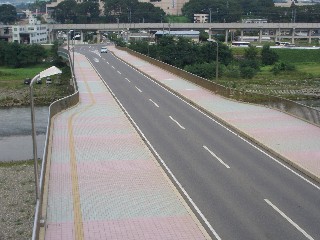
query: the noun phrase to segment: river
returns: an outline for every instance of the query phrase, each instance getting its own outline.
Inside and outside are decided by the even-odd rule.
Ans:
[[[22,107],[16,108],[0,108],[0,161],[12,161],[33,159],[33,152],[31,122],[31,114],[30,107]],[[35,124],[37,135],[37,148],[38,158],[42,158],[44,148],[46,131],[48,119],[48,107],[36,107],[35,112]]]

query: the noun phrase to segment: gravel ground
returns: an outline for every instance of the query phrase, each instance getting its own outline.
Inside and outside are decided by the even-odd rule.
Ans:
[[[15,239],[15,240],[26,239],[30,239],[32,235],[33,222],[34,216],[35,199],[33,161],[23,161],[25,162],[5,163],[0,163],[0,236],[0,240]]]

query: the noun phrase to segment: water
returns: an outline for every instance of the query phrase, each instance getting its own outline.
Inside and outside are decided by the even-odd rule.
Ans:
[[[26,107],[20,108],[0,108],[0,161],[12,161],[33,159],[33,146],[32,141],[31,118],[31,112],[30,107]],[[36,107],[35,112],[35,124],[37,136],[37,153],[39,158],[42,158],[44,148],[46,131],[48,118],[48,107]]]

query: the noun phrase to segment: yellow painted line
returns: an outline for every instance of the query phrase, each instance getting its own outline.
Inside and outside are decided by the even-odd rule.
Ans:
[[[72,114],[68,119],[68,123],[69,145],[70,156],[71,172],[72,188],[73,204],[74,220],[74,224],[75,240],[83,240],[84,238],[83,221],[81,207],[79,188],[78,174],[77,169],[77,162],[75,148],[75,144],[73,127],[72,123],[76,115],[77,115],[86,111],[95,104],[95,100],[90,88],[86,80],[85,81],[86,88],[90,95],[91,103],[83,108],[81,111]],[[81,75],[85,78],[85,75],[83,74]],[[82,72],[81,66],[80,71]]]

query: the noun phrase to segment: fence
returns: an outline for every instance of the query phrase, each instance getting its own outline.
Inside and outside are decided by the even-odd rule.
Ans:
[[[49,142],[51,131],[51,120],[53,116],[62,111],[77,104],[79,101],[79,94],[77,85],[74,73],[71,66],[72,79],[71,84],[73,85],[75,93],[71,95],[53,102],[49,107],[48,125],[47,126],[45,145],[40,175],[40,194],[36,204],[35,212],[35,216],[33,229],[32,240],[39,239],[40,227],[44,225],[43,219],[44,219],[42,206],[44,194],[45,174],[46,170],[48,153],[49,149]],[[65,58],[71,63],[71,59],[69,54],[67,50],[63,49],[59,49],[58,54],[63,56]]]

